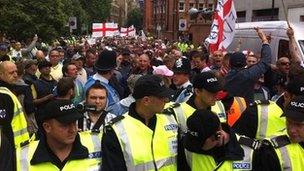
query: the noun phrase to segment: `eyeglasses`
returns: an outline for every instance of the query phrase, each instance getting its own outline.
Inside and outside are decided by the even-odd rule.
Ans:
[[[290,62],[281,62],[280,65],[290,65]]]

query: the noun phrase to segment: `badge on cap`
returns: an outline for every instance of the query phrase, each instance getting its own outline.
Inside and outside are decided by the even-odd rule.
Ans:
[[[60,111],[64,111],[69,110],[75,108],[74,104],[68,104],[70,105],[65,105],[60,107]]]
[[[180,59],[177,60],[175,65],[176,65],[177,68],[181,68],[183,64],[182,61],[181,57]]]
[[[6,117],[6,110],[4,109],[0,109],[0,119],[2,119]]]

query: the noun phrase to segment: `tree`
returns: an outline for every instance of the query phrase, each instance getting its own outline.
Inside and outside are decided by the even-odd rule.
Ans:
[[[135,26],[138,30],[142,30],[143,26],[143,16],[141,10],[138,8],[134,8],[133,11],[132,9],[128,15],[127,24],[129,26],[134,25],[134,28]]]
[[[0,0],[0,32],[2,32],[14,39],[21,40],[26,40],[27,38],[31,38],[36,34],[45,41],[51,41],[60,36],[69,35],[68,19],[73,16],[77,17],[77,29],[74,33],[80,34],[82,25],[83,26],[91,25],[92,22],[105,20],[110,14],[111,0]]]

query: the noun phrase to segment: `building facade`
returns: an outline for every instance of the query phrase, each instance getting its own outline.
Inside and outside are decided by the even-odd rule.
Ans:
[[[189,11],[193,7],[201,11],[204,9],[209,8],[213,10],[216,4],[216,0],[153,0],[153,7],[152,14],[145,14],[146,18],[152,17],[152,27],[149,27],[149,30],[157,37],[162,38],[166,38],[170,40],[176,40],[193,41],[197,43],[201,42],[204,37],[209,34],[209,30],[211,21],[204,18],[201,14],[194,18],[190,18]],[[148,0],[147,3],[152,2]]]
[[[284,10],[282,2],[282,0],[274,0],[270,1],[260,0],[234,0],[236,9],[237,10],[238,22],[248,22],[261,21],[282,20],[286,20],[286,16]],[[304,0],[284,0],[287,15],[290,22],[304,22]]]

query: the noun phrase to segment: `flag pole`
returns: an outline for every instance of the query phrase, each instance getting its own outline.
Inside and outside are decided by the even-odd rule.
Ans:
[[[282,0],[282,2],[284,13],[287,23],[288,27],[290,28],[291,27],[288,19],[288,14],[286,10],[284,0]]]

